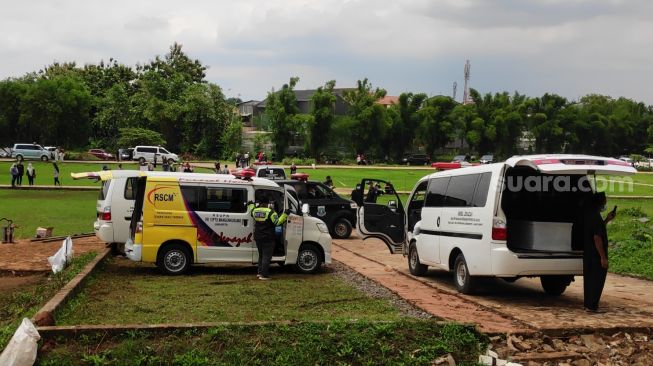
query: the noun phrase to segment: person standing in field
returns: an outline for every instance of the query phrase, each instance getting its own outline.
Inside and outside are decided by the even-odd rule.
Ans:
[[[34,180],[36,176],[36,172],[32,164],[33,163],[28,163],[27,172],[28,184],[31,186],[35,185],[34,184]]]
[[[25,174],[25,169],[22,158],[21,160],[19,160],[16,166],[18,171],[17,184],[18,186],[22,186],[22,181],[23,177]]]
[[[606,206],[606,196],[604,192],[594,193],[593,198],[590,203],[584,219],[584,227],[585,231],[584,240],[583,265],[584,305],[586,311],[595,313],[598,312],[598,306],[607,275],[608,265],[608,240],[606,226],[616,215],[616,208],[607,215],[604,220],[601,216],[601,211],[604,211]]]
[[[18,175],[18,170],[15,163],[14,162],[10,168],[11,179],[12,177],[11,184],[12,188],[15,188]]]
[[[59,147],[56,147],[54,151],[54,162],[58,162],[60,153],[60,151]]]
[[[57,186],[61,186],[61,182],[59,180],[59,176],[60,172],[57,163],[53,162],[53,169],[54,185]]]

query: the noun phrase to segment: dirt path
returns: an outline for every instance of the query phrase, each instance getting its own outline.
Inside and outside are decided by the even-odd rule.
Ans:
[[[334,240],[333,258],[350,266],[362,274],[382,284],[431,314],[446,319],[476,323],[485,331],[510,331],[521,328],[547,331],[578,329],[639,328],[653,327],[653,282],[609,274],[601,302],[601,308],[607,312],[600,314],[587,314],[583,308],[583,279],[579,276],[561,297],[549,297],[542,290],[538,279],[521,279],[513,283],[493,279],[484,281],[478,294],[473,297],[456,293],[450,273],[431,269],[425,277],[414,277],[409,274],[406,258],[401,255],[392,255],[381,241],[374,239],[363,241],[353,236],[348,240]]]
[[[53,255],[62,246],[62,241],[57,241],[48,243],[32,242],[28,240],[19,240],[14,244],[0,244],[0,272],[17,271],[15,272],[50,271],[50,267],[47,258]],[[77,256],[90,251],[94,251],[98,252],[105,247],[105,244],[95,237],[86,237],[82,238],[73,239],[73,245],[74,255]],[[0,281],[5,281],[7,278],[0,278]]]

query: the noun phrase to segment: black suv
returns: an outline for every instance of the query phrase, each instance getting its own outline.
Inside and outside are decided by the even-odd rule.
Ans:
[[[274,180],[282,187],[286,185],[292,186],[298,195],[300,201],[309,205],[309,212],[311,216],[321,219],[328,227],[332,237],[338,239],[346,239],[351,235],[352,229],[356,223],[356,217],[357,207],[356,203],[350,200],[342,198],[331,189],[322,183],[315,181],[285,180]]]
[[[405,154],[402,160],[402,163],[408,165],[428,165],[430,162],[430,158],[428,155],[424,154],[415,153],[413,154]]]

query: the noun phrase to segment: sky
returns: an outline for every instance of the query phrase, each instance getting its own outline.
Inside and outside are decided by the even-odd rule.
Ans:
[[[244,100],[263,99],[272,88],[279,89],[292,75],[301,78],[296,89],[312,89],[336,79],[336,87],[353,87],[359,79],[368,78],[374,86],[386,89],[390,96],[405,92],[423,92],[429,95],[452,95],[454,82],[458,83],[457,100],[462,100],[464,63],[469,59],[471,64],[470,86],[482,93],[516,91],[531,96],[554,92],[575,101],[585,94],[596,93],[653,103],[653,1],[647,0],[290,0],[137,1],[0,0],[0,78],[17,77],[55,62],[95,63],[113,58],[124,64],[147,63],[157,55],[164,55],[175,41],[180,43],[187,54],[208,66],[207,79],[221,86],[228,97],[239,97]]]

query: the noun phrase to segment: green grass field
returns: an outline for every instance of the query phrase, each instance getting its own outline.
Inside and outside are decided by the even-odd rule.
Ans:
[[[273,265],[271,269],[272,282],[258,281],[255,266],[203,266],[193,267],[191,274],[183,276],[169,276],[161,274],[154,265],[135,263],[123,258],[111,259],[77,297],[70,302],[57,318],[59,325],[90,324],[137,324],[215,322],[240,322],[286,320],[396,320],[403,317],[388,300],[371,298],[328,272],[312,275],[295,274],[290,268]]]
[[[473,327],[454,324],[442,324],[431,321],[403,321],[383,323],[360,321],[355,323],[331,322],[322,324],[308,323],[257,326],[229,325],[201,330],[195,329],[172,332],[157,332],[133,331],[112,335],[102,332],[90,335],[84,334],[71,338],[57,339],[53,350],[38,354],[37,364],[42,365],[225,365],[433,365],[436,359],[450,353],[458,365],[477,365],[478,356],[488,344],[488,338],[476,332]]]
[[[17,227],[14,234],[16,238],[26,238],[35,236],[36,227],[54,227],[53,235],[65,235],[74,233],[93,232],[93,223],[96,217],[96,202],[98,195],[97,191],[30,190],[20,190],[0,189],[0,218],[5,217],[13,220]]]

